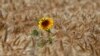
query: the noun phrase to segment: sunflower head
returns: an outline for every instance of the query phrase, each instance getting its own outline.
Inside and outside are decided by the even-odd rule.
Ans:
[[[38,25],[41,30],[48,30],[52,28],[53,26],[53,19],[48,17],[44,17],[39,20],[39,24]]]

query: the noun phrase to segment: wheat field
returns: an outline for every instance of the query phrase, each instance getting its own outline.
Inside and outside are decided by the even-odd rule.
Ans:
[[[100,0],[0,0],[0,56],[100,56]],[[44,16],[48,16],[54,19],[54,25],[51,31],[53,40],[52,39],[52,44],[48,44],[48,43],[42,47],[38,47],[37,44],[40,40],[41,43],[40,39],[47,39],[48,33],[44,31],[39,30],[37,24],[38,26],[37,20],[38,20],[42,17],[46,17]],[[35,36],[31,35],[32,31],[32,30],[36,29],[40,34],[39,36]],[[45,43],[45,41],[43,40],[41,41]]]

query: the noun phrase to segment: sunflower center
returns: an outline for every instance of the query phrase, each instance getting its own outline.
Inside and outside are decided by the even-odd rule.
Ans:
[[[43,27],[47,27],[49,25],[49,21],[47,20],[46,20],[42,22]]]

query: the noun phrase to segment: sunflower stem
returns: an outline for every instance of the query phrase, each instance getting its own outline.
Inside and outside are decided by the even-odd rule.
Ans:
[[[49,30],[47,31],[48,35],[48,43],[51,44],[52,44],[52,39],[50,35],[51,35],[51,31]]]

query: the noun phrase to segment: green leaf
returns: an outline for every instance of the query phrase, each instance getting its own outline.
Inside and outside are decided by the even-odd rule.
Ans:
[[[51,33],[51,30],[49,29],[45,31],[47,31],[47,32]]]
[[[37,36],[39,35],[39,33],[36,29],[32,31],[32,35]]]

